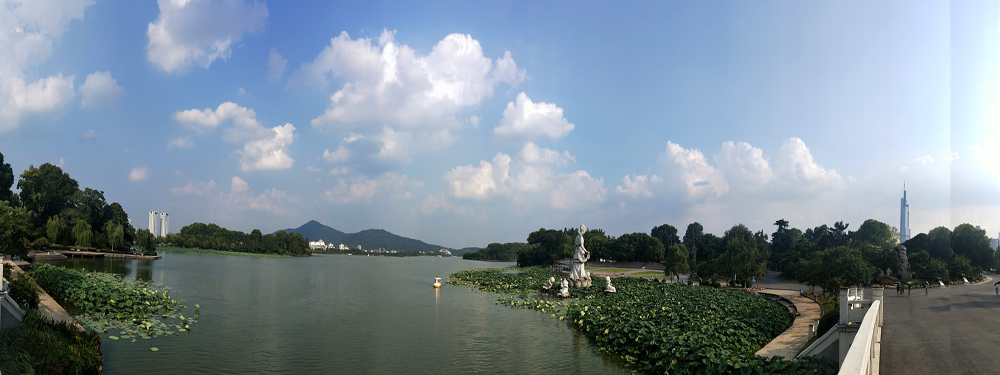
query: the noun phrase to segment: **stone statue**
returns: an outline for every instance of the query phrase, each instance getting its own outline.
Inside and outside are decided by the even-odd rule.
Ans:
[[[565,279],[563,279],[560,285],[560,290],[558,296],[561,297],[569,297],[569,282]]]
[[[553,286],[555,286],[555,281],[554,277],[550,277],[549,280],[541,287],[546,291],[550,291]]]
[[[615,293],[616,292],[616,288],[612,285],[611,280],[609,276],[606,276],[606,285],[605,292],[611,293]]]
[[[901,280],[902,279],[906,279],[911,277],[912,273],[909,268],[910,266],[908,261],[907,252],[905,246],[901,245],[899,247],[899,255],[900,261],[898,265]]]
[[[572,269],[568,278],[573,282],[573,287],[587,287],[591,285],[590,274],[585,271],[584,265],[589,259],[590,255],[584,245],[584,239],[583,235],[586,231],[586,227],[581,223],[578,234],[575,240],[575,252],[572,259]]]
[[[886,275],[890,275],[891,276],[893,274],[891,268],[889,268],[887,267],[885,271],[886,273]]]

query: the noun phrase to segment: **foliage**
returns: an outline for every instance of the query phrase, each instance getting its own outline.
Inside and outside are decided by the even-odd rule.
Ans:
[[[108,243],[111,247],[112,252],[117,246],[120,251],[125,243],[124,234],[124,230],[121,225],[117,225],[112,221],[107,221],[105,225],[105,232],[108,237]]]
[[[156,249],[161,252],[184,253],[191,253],[211,255],[233,256],[242,257],[261,257],[276,258],[291,257],[291,255],[268,254],[262,253],[248,253],[228,251],[224,251],[207,249],[189,248],[167,247],[160,247]]]
[[[655,227],[651,230],[651,236],[661,241],[665,248],[672,246],[681,242],[677,234],[678,233],[678,229],[668,224],[664,224],[659,226]]]
[[[766,263],[768,256],[766,237],[761,231],[755,234],[743,225],[739,224],[727,230],[724,237],[726,250],[719,259],[719,271],[726,276],[733,275],[738,280],[745,280],[757,275],[766,268]]]
[[[892,230],[889,225],[873,219],[868,219],[861,225],[857,231],[851,234],[851,244],[855,247],[865,247],[865,245],[883,249],[890,249],[898,246],[897,240],[893,238]]]
[[[54,244],[59,242],[59,238],[61,234],[65,229],[66,225],[62,219],[57,215],[49,218],[48,222],[46,224],[46,235],[50,243]]]
[[[47,238],[43,237],[42,237],[35,240],[32,245],[32,248],[36,250],[42,250],[47,248],[50,244]]]
[[[960,255],[968,258],[972,266],[976,266],[988,269],[994,267],[993,256],[993,250],[990,246],[990,242],[985,230],[978,229],[971,225],[966,223],[956,227],[952,233],[952,238],[951,245],[956,255]]]
[[[547,265],[552,264],[555,260],[571,258],[573,251],[573,240],[565,231],[541,229],[537,231],[530,233],[527,240],[529,245],[522,248],[517,255],[517,261],[518,265],[524,267],[528,266]]]
[[[0,201],[0,253],[15,257],[26,258],[27,254],[26,242],[25,238],[28,234],[29,226],[29,220],[28,215],[25,209],[18,207],[13,207],[8,201]]]
[[[19,325],[0,339],[0,361],[3,373],[74,374],[100,374],[102,365],[101,339],[97,333],[80,331],[77,327],[63,322],[57,322],[47,319],[38,310],[29,310]]]
[[[928,281],[941,280],[945,281],[950,280],[949,271],[945,262],[935,258],[931,258],[928,262],[923,272],[923,278]]]
[[[657,239],[645,233],[637,232],[638,233],[625,234],[617,238],[609,245],[608,258],[617,261],[658,262],[663,260],[665,251],[663,244]]]
[[[956,254],[949,265],[949,273],[952,279],[958,280],[964,277],[971,281],[975,282],[982,279],[982,269],[977,266],[973,266],[969,258],[965,256]]]
[[[64,209],[70,206],[71,200],[77,191],[79,184],[59,167],[46,162],[36,169],[32,164],[21,174],[17,186],[20,191],[20,199],[25,208],[38,214],[37,218],[39,225],[46,222],[48,218],[58,214]]]
[[[104,209],[103,216],[105,223],[111,223],[117,228],[121,228],[122,232],[121,233],[106,231],[110,243],[112,241],[114,236],[121,236],[121,241],[113,244],[122,247],[134,244],[134,236],[135,230],[129,222],[128,217],[123,208],[118,202],[113,202]]]
[[[240,231],[228,230],[215,224],[194,223],[182,228],[180,233],[168,235],[159,239],[160,243],[176,247],[204,249],[248,253],[299,256],[307,256],[311,254],[308,242],[301,234],[279,231],[273,234],[262,235],[258,230],[247,234]]]
[[[82,220],[78,220],[74,226],[72,230],[72,236],[74,240],[75,245],[79,246],[88,247],[92,245],[93,239],[93,235],[91,226],[86,221]]]
[[[947,227],[940,226],[930,230],[927,236],[929,244],[928,253],[934,258],[947,262],[953,257],[954,252],[951,246],[952,233]]]
[[[156,283],[127,279],[115,274],[68,269],[46,264],[40,264],[33,267],[31,274],[41,286],[69,310],[80,312],[74,315],[85,327],[95,330],[122,328],[122,335],[133,335],[144,338],[168,334],[175,334],[174,327],[180,332],[186,332],[197,319],[199,313],[196,309],[194,317],[186,318],[179,312],[184,306],[184,301],[173,300],[169,295],[166,287]]]
[[[603,350],[617,353],[642,372],[683,374],[692,373],[835,373],[835,364],[826,361],[810,360],[796,362],[784,361],[777,357],[769,359],[753,355],[756,351],[785,329],[791,323],[784,309],[770,301],[744,293],[714,288],[655,282],[632,278],[617,278],[612,281],[619,293],[605,294],[598,278],[592,287],[571,289],[571,299],[558,301],[525,297],[540,286],[549,274],[542,268],[529,268],[522,274],[505,274],[500,270],[461,271],[453,275],[448,282],[457,285],[470,285],[486,291],[521,295],[520,298],[505,297],[500,300],[511,307],[534,309],[568,322],[591,338]]]
[[[688,261],[689,257],[689,253],[685,245],[678,242],[670,246],[667,250],[664,257],[664,274],[675,276],[679,281],[679,274],[688,272],[690,270]]]
[[[39,306],[40,300],[39,296],[40,292],[40,288],[34,279],[28,274],[22,272],[12,276],[9,286],[9,295],[21,306],[31,309],[35,309]]]
[[[863,258],[870,264],[874,266],[876,271],[884,271],[887,267],[895,271],[899,271],[899,266],[900,259],[898,250],[889,248],[879,248],[867,245],[859,248]],[[911,269],[913,269],[912,262],[911,263]]]
[[[15,199],[17,198],[10,189],[14,181],[14,176],[12,168],[9,163],[4,163],[4,157],[2,153],[0,153],[0,201],[5,201],[11,203],[15,206],[17,206]]]
[[[155,251],[155,238],[152,234],[148,229],[138,229],[136,235],[136,246],[145,252]]]
[[[523,243],[506,243],[502,244],[498,243],[490,243],[487,247],[480,250],[463,254],[463,259],[474,260],[511,261],[516,261],[518,251],[522,249],[527,244]]]

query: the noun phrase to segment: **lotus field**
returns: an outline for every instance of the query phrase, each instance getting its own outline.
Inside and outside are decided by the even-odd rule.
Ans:
[[[792,324],[785,309],[766,299],[740,291],[657,282],[633,278],[613,278],[612,282],[618,293],[604,294],[605,280],[595,277],[593,287],[570,289],[572,298],[556,299],[535,293],[550,276],[548,268],[526,268],[522,274],[504,274],[498,269],[461,271],[452,275],[448,283],[455,285],[467,285],[486,291],[504,294],[500,302],[513,308],[533,309],[567,322],[584,333],[602,350],[618,354],[633,367],[644,373],[699,374],[723,374],[727,373],[750,374],[831,374],[836,372],[836,363],[811,359],[795,362],[783,360],[779,357],[765,358],[753,354]]]
[[[75,312],[74,317],[86,328],[94,331],[107,333],[111,330],[110,340],[131,339],[133,343],[138,339],[148,339],[159,336],[177,335],[190,331],[190,325],[196,323],[199,313],[196,309],[192,317],[186,317],[180,312],[185,306],[185,301],[172,299],[167,288],[159,284],[128,279],[114,274],[98,272],[87,272],[44,264],[37,264],[30,272],[40,286],[71,311]]]

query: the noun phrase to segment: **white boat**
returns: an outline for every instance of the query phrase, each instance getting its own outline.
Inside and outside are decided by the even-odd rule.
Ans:
[[[441,278],[439,277],[435,277],[435,281],[433,284],[434,288],[440,288],[442,284],[441,283]]]

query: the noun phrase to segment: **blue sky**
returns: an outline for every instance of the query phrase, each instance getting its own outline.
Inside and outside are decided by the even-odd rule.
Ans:
[[[523,241],[531,230],[586,225],[615,235],[646,231],[665,222],[681,228],[696,220],[717,235],[737,223],[770,233],[780,217],[803,229],[842,220],[855,228],[869,217],[897,226],[903,180],[909,192],[913,234],[966,222],[982,226],[994,238],[1000,228],[1000,6],[992,2],[633,2],[429,2],[293,2],[181,0],[150,2],[65,0],[28,2],[1,0],[0,23],[0,150],[18,175],[31,164],[56,163],[84,186],[105,191],[108,200],[121,202],[139,228],[150,210],[170,212],[172,231],[192,222],[213,222],[232,229],[274,231],[314,219],[347,232],[376,227],[450,247],[483,246],[491,242]]]

